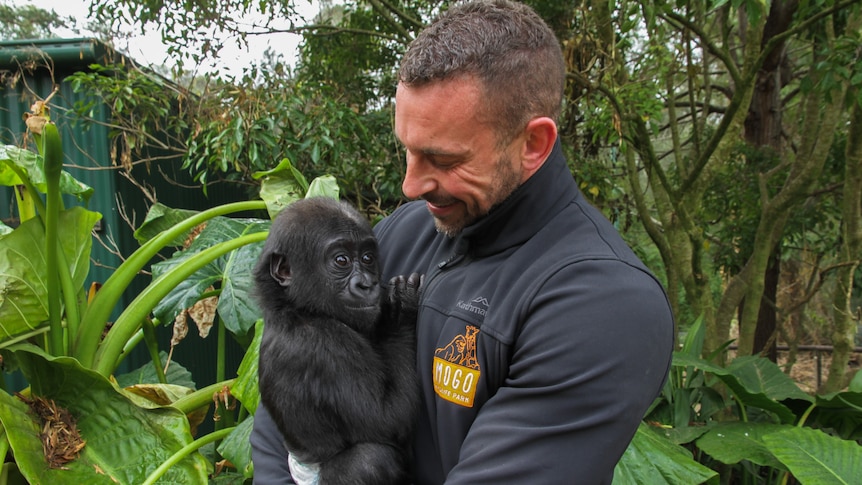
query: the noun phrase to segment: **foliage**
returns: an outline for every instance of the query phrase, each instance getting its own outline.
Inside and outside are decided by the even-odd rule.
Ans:
[[[375,103],[394,96],[395,76],[394,68],[410,37],[409,30],[421,25],[416,19],[422,18],[424,6],[422,2],[417,2],[400,10],[400,20],[382,15],[370,5],[360,3],[335,5],[320,12],[314,29],[304,32],[296,74],[301,81],[329,85],[345,98],[348,104],[363,112],[376,108]]]
[[[147,477],[147,465],[164,461],[191,439],[189,425],[184,413],[168,406],[149,408],[138,406],[101,375],[80,366],[77,360],[67,357],[54,357],[26,345],[19,344],[4,351],[4,359],[11,356],[24,370],[33,394],[52,400],[76,417],[76,427],[87,441],[77,458],[65,464],[63,469],[49,467],[45,460],[42,443],[42,426],[33,416],[27,405],[11,395],[0,393],[0,416],[19,468],[30,483],[116,483],[140,483]],[[201,483],[206,480],[207,463],[198,455],[182,462],[165,477],[166,482],[175,483],[189,481]]]
[[[692,325],[681,351],[675,352],[670,379],[646,420],[664,428],[661,434],[671,442],[691,448],[702,463],[721,472],[721,483],[737,480],[763,480],[756,483],[781,483],[788,471],[803,484],[830,483],[853,483],[862,464],[862,447],[856,440],[862,438],[862,378],[853,383],[848,391],[813,397],[805,393],[773,363],[762,357],[750,356],[738,358],[724,368],[698,357],[703,346],[704,328],[701,320]]]
[[[53,33],[56,29],[69,26],[71,19],[60,16],[53,9],[47,10],[31,4],[13,5],[3,1],[0,5],[0,39],[5,40],[37,39],[54,37]]]
[[[95,111],[107,108],[111,114],[112,121],[108,127],[108,132],[114,144],[111,154],[112,162],[130,170],[134,160],[147,161],[150,157],[179,158],[184,152],[184,145],[189,126],[190,106],[193,101],[188,93],[152,72],[120,65],[107,65],[91,64],[88,71],[82,70],[72,74],[67,79],[74,91],[90,95],[79,99],[74,107],[75,119],[85,130],[90,127],[89,123],[79,121],[96,118]]]
[[[90,123],[96,104],[108,106],[112,121],[110,134],[115,144],[115,163],[128,168],[134,163],[147,163],[151,159],[168,157],[181,159],[183,166],[205,187],[223,179],[259,189],[252,174],[271,169],[274,160],[289,159],[297,170],[312,178],[329,174],[339,179],[345,197],[372,214],[380,214],[400,201],[401,169],[390,151],[392,136],[381,137],[376,134],[389,128],[389,115],[376,111],[365,111],[348,102],[347,95],[341,94],[325,82],[300,81],[292,77],[281,63],[274,61],[273,65],[250,68],[242,78],[231,82],[217,79],[198,95],[149,72],[122,66],[91,66],[91,72],[77,72],[69,77],[74,90],[93,94],[92,100],[75,106],[75,116],[83,127]]]

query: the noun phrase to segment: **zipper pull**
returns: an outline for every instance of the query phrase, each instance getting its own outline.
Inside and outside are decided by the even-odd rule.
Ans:
[[[438,269],[442,269],[458,262],[464,258],[469,248],[469,242],[466,238],[460,237],[456,241],[453,251],[449,258],[437,264]]]

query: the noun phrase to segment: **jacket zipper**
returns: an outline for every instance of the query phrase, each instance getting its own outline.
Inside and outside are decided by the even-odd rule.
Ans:
[[[436,263],[433,272],[427,277],[427,281],[425,283],[425,290],[421,291],[425,295],[432,286],[432,285],[444,271],[464,262],[469,260],[467,257],[468,242],[461,240],[453,252],[446,260]]]

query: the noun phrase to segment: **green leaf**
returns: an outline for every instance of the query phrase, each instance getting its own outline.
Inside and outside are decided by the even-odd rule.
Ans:
[[[253,416],[248,416],[246,419],[239,423],[234,430],[221,444],[218,448],[219,453],[233,464],[242,473],[245,478],[251,478],[254,470],[251,458],[251,447],[249,439],[253,428],[253,424],[254,420]]]
[[[767,434],[789,428],[792,426],[767,423],[723,422],[715,425],[697,441],[697,447],[724,464],[736,464],[743,460],[748,460],[758,465],[771,467],[784,470],[786,469],[763,444],[762,437]]]
[[[854,376],[849,385],[849,391],[858,393],[862,393],[862,372],[857,371]]]
[[[231,394],[238,399],[249,413],[253,415],[258,408],[260,396],[258,381],[258,368],[260,344],[263,334],[264,324],[262,318],[255,323],[255,332],[253,340],[249,346],[237,371],[238,375],[231,389]]]
[[[667,427],[655,428],[654,431],[673,443],[680,445],[690,443],[692,442],[707,432],[714,424],[711,422],[701,426],[687,426],[678,428],[672,427]]]
[[[790,471],[804,485],[858,484],[862,467],[862,446],[855,442],[837,438],[820,431],[808,428],[792,428],[763,436],[763,441],[766,446]]]
[[[116,376],[116,380],[119,387],[123,388],[138,384],[158,384],[159,380],[157,376],[152,362],[148,362],[139,368],[128,373]],[[193,379],[191,372],[175,361],[173,360],[166,373],[167,383],[182,386],[192,389],[196,389],[196,385]],[[164,368],[167,358],[167,353],[163,351],[160,354],[162,368]]]
[[[690,327],[687,332],[680,352],[693,357],[698,358],[702,355],[705,335],[705,327],[703,324],[703,317],[701,314]]]
[[[613,485],[658,485],[662,484],[673,485],[688,483],[693,484],[702,483],[716,476],[716,472],[694,461],[689,451],[682,447],[672,443],[651,429],[648,425],[641,423],[632,441],[614,470]]]
[[[338,199],[340,190],[334,177],[330,175],[324,175],[314,179],[310,185],[306,194],[306,197],[324,196]]]
[[[50,469],[43,452],[40,435],[42,426],[36,421],[25,403],[3,391],[0,395],[0,421],[4,426],[9,443],[20,471],[30,483],[72,483],[76,480],[80,483],[105,484],[113,483],[109,476],[96,474],[86,453],[90,451],[85,448],[82,455],[75,461],[66,465],[67,470]]]
[[[22,184],[20,177],[8,165],[16,166],[23,170],[29,180],[40,192],[45,193],[46,185],[43,168],[44,163],[42,155],[10,145],[0,145],[0,185],[13,186]],[[60,181],[60,189],[61,193],[75,196],[79,200],[87,202],[93,194],[94,189],[78,181],[67,172],[62,170]]]
[[[155,203],[149,210],[144,221],[138,229],[134,231],[134,236],[138,242],[142,244],[161,233],[161,232],[174,226],[178,223],[198,213],[197,211],[171,208],[160,203]],[[191,229],[165,245],[177,247],[181,247],[191,231]]]
[[[30,346],[14,346],[14,354],[32,387],[33,394],[54,400],[56,404],[67,409],[76,419],[79,432],[86,443],[79,457],[66,465],[67,470],[48,469],[43,455],[39,438],[39,425],[16,400],[4,393],[0,393],[0,419],[7,431],[15,458],[21,471],[30,483],[83,483],[92,484],[107,483],[140,483],[165,460],[192,440],[187,421],[182,413],[170,407],[144,409],[134,404],[124,396],[105,378],[93,371],[84,368],[74,359],[67,357],[53,358]],[[178,463],[166,474],[161,483],[206,483],[206,461],[197,453]]]
[[[260,196],[266,203],[270,218],[274,218],[281,210],[292,202],[301,198],[310,187],[304,176],[285,158],[273,169],[266,171],[256,172],[252,175],[254,179],[262,179],[261,184]]]
[[[34,329],[42,324],[48,317],[46,278],[45,235],[40,219],[31,219],[24,222],[16,229],[0,239],[0,342]],[[76,288],[82,287],[89,271],[89,259],[92,242],[91,231],[102,215],[79,207],[60,212],[59,225],[63,234],[59,241],[70,269],[73,283]]]
[[[816,408],[808,420],[808,424],[814,427],[830,428],[843,439],[862,439],[862,392],[845,391],[816,396]]]
[[[253,276],[250,270],[257,262],[263,243],[257,243],[244,246],[212,261],[179,284],[173,291],[154,308],[153,313],[160,321],[167,324],[173,321],[180,312],[192,306],[209,287],[217,285],[222,289],[218,304],[218,312],[227,329],[238,335],[244,335],[254,324],[260,313],[252,295],[253,285]],[[223,217],[216,217],[209,221],[205,228],[186,250],[178,252],[169,260],[157,263],[152,266],[154,280],[199,252],[218,243],[244,235],[268,230],[270,222],[254,219],[234,219]]]
[[[673,359],[673,365],[693,366],[713,374],[725,383],[733,392],[737,399],[746,405],[756,407],[774,413],[785,423],[793,423],[797,416],[781,401],[790,400],[798,400],[812,403],[813,398],[800,389],[792,379],[781,371],[776,364],[764,358],[756,356],[746,356],[737,358],[725,368],[716,365],[706,361],[675,352]]]

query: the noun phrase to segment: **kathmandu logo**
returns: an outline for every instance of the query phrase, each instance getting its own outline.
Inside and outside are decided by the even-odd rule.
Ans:
[[[467,303],[460,299],[457,303],[457,307],[461,309],[469,312],[474,313],[483,317],[485,316],[489,305],[487,298],[483,297],[476,297],[471,302]]]

